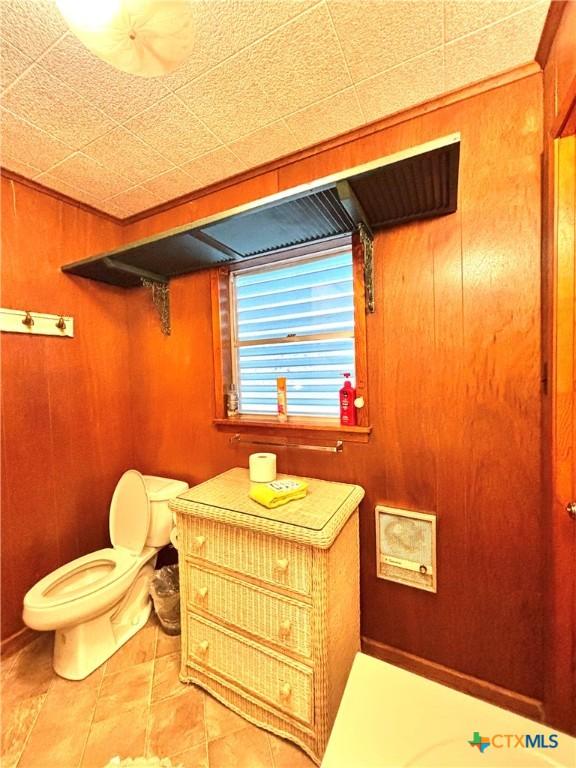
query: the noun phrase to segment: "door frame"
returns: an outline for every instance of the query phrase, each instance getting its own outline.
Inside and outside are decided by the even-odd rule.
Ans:
[[[576,736],[576,520],[570,518],[566,508],[568,503],[576,500],[576,436],[575,431],[576,409],[576,172],[576,76],[550,132],[548,161],[550,166],[547,178],[549,188],[544,199],[544,215],[549,217],[544,253],[548,274],[548,283],[545,287],[545,298],[549,304],[549,330],[547,337],[549,356],[548,396],[550,420],[544,454],[547,470],[544,537],[548,543],[546,568],[545,669],[543,709],[545,723]]]

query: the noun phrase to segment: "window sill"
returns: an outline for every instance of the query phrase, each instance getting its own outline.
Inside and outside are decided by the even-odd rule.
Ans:
[[[274,419],[239,416],[235,418],[213,418],[213,423],[218,429],[228,432],[251,432],[257,435],[268,436],[285,436],[293,438],[299,435],[305,435],[312,439],[335,439],[347,442],[368,443],[372,426],[354,426],[348,427],[337,424],[332,420],[311,420],[307,422],[296,422],[290,421],[282,423]]]

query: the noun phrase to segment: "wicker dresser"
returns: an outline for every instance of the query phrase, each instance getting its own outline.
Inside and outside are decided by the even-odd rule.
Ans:
[[[308,497],[269,511],[247,497],[250,486],[247,469],[235,468],[195,487],[169,503],[177,517],[180,564],[182,624],[182,654],[181,681],[198,684],[245,718],[299,744],[315,761],[320,763],[355,653],[359,650],[359,618],[358,505],[365,492],[358,486],[304,478],[309,484]]]

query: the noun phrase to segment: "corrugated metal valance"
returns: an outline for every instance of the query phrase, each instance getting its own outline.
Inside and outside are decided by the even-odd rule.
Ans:
[[[169,278],[221,264],[232,263],[274,251],[353,232],[361,222],[370,231],[418,220],[449,214],[456,210],[460,140],[459,133],[443,138],[316,181],[298,188],[221,213],[217,215],[95,257],[63,266],[64,272],[125,287],[140,286],[142,279],[166,282]]]

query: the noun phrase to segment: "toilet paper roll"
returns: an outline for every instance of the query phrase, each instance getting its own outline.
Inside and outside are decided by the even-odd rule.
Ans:
[[[252,482],[270,482],[276,480],[276,454],[272,453],[254,453],[249,456],[249,477]]]

